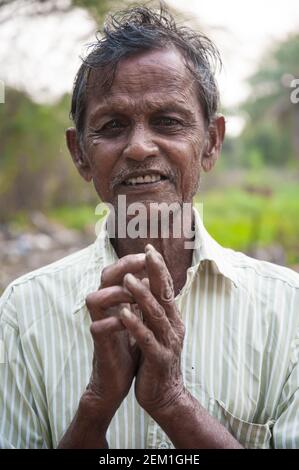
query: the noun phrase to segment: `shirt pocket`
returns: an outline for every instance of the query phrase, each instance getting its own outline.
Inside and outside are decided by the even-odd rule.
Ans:
[[[274,424],[275,420],[270,420],[264,424],[258,424],[245,421],[235,416],[228,411],[222,402],[213,398],[209,399],[208,409],[209,413],[223,425],[227,428],[229,432],[233,435],[240,444],[249,449],[269,449],[272,436],[272,428]]]

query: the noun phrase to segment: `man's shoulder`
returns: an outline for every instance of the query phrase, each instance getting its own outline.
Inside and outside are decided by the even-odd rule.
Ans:
[[[33,280],[37,281],[42,278],[47,278],[51,279],[56,277],[58,272],[71,271],[75,273],[76,267],[84,267],[90,258],[93,247],[93,244],[92,244],[82,249],[57,260],[51,263],[29,272],[20,276],[10,283],[10,287],[16,287],[23,284],[27,284],[33,281]]]
[[[230,250],[226,253],[230,260],[230,265],[236,280],[235,284],[237,288],[234,292],[241,303],[243,309],[249,309],[252,319],[256,324],[260,324],[261,332],[267,323],[271,331],[277,335],[277,338],[283,335],[287,338],[290,333],[298,334],[299,322],[299,312],[298,308],[299,298],[299,273],[289,268],[266,261],[253,258],[243,253]]]
[[[24,316],[26,312],[27,319],[31,316],[30,312],[37,309],[44,312],[51,304],[55,308],[54,304],[59,302],[62,298],[67,298],[70,304],[74,302],[82,280],[85,271],[93,254],[94,243],[84,248],[47,265],[27,273],[17,278],[8,285],[0,299],[0,316],[2,320],[6,320],[13,326],[17,325],[19,318],[15,318],[22,312]]]
[[[270,262],[251,257],[241,252],[230,250],[226,250],[228,258],[234,270],[236,270],[239,280],[247,282],[251,280],[259,282],[264,282],[282,283],[292,288],[299,289],[299,273],[290,268]]]

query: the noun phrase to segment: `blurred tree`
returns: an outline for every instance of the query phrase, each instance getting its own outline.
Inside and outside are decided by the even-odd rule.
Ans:
[[[10,89],[6,89],[6,106],[0,106],[0,222],[13,217],[18,210],[45,209],[64,202],[71,205],[80,202],[90,202],[96,200],[95,195],[90,186],[85,183],[79,178],[66,148],[64,140],[64,129],[70,125],[68,111],[70,98],[66,95],[57,105],[39,105],[33,102],[23,93]]]
[[[136,3],[132,0],[0,0],[0,10],[9,7],[6,14],[0,15],[0,24],[4,22],[12,19],[12,14],[25,15],[43,15],[55,13],[67,13],[74,8],[79,7],[86,9],[99,25],[101,23],[106,13],[118,9],[124,9],[131,4]],[[158,5],[164,1],[162,0],[152,0],[150,5]],[[178,13],[178,11],[172,7],[168,6],[171,11]]]
[[[277,165],[283,165],[295,159],[299,160],[299,104],[292,103],[291,98],[292,89],[291,84],[294,78],[299,78],[299,34],[294,34],[283,42],[275,45],[272,50],[267,52],[257,71],[249,80],[251,92],[249,98],[244,104],[243,109],[249,117],[248,123],[242,135],[245,159],[248,159],[248,150],[258,149],[266,163]]]
[[[67,13],[74,8],[79,7],[85,8],[97,22],[101,21],[106,13],[110,10],[121,6],[124,7],[132,2],[132,0],[54,0],[0,0],[0,10],[3,8],[4,14],[0,16],[0,24],[12,19],[12,13],[15,15],[45,15],[55,13]]]
[[[28,211],[37,209],[41,210],[62,204],[75,205],[79,203],[96,202],[96,196],[90,185],[85,184],[78,175],[72,163],[64,142],[64,129],[71,124],[69,118],[70,96],[63,97],[58,103],[52,105],[36,104],[25,93],[6,87],[5,106],[0,106],[0,220],[1,223],[14,217],[16,212],[22,210]],[[76,7],[86,8],[100,24],[106,12],[114,5],[117,4],[117,0],[70,0],[0,0],[0,22],[13,21],[13,13],[23,16],[40,15],[46,15],[56,13],[64,14]]]
[[[72,5],[75,7],[82,7],[88,10],[92,17],[96,20],[97,24],[101,23],[106,13],[112,9],[117,8],[125,4],[129,4],[130,2],[129,0],[125,1],[116,0],[110,1],[112,0],[101,0],[100,2],[97,0],[72,0]]]
[[[60,12],[61,13],[69,11],[71,7],[71,2],[67,0],[0,0],[0,10],[1,14],[0,19],[0,24],[9,21],[17,15],[48,14]]]

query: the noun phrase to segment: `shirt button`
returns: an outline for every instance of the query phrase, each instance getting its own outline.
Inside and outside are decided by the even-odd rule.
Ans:
[[[160,449],[168,449],[169,447],[168,443],[163,441],[163,442],[160,443],[158,447]]]

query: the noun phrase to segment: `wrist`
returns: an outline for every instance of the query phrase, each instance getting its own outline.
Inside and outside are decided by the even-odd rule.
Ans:
[[[111,421],[118,407],[118,406],[106,403],[104,400],[97,396],[94,392],[87,388],[81,397],[79,404],[78,411],[78,416],[80,419],[88,421],[90,425],[97,430],[101,434],[105,435]]]
[[[173,398],[174,399],[167,403],[165,405],[155,409],[150,414],[153,419],[167,434],[171,433],[171,430],[181,426],[182,420],[185,421],[188,417],[193,415],[195,407],[194,399],[185,387],[184,390]]]
[[[238,441],[228,432],[228,430],[209,414],[189,391],[185,389],[169,406],[158,409],[153,418],[168,436],[176,448],[186,448],[207,449],[230,448],[242,448]]]
[[[178,418],[180,416],[188,411],[191,413],[194,406],[194,400],[192,396],[185,387],[174,394],[161,405],[151,409],[152,410],[146,410],[157,423],[162,427],[164,427],[164,423],[170,424],[173,420],[175,422]]]
[[[100,449],[109,448],[106,436],[106,432],[114,413],[105,406],[102,400],[89,390],[86,390],[81,397],[77,411],[70,425],[59,443],[58,448],[71,449],[86,449],[91,448]]]

